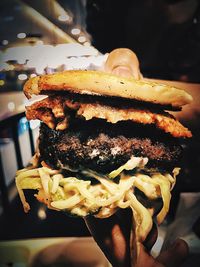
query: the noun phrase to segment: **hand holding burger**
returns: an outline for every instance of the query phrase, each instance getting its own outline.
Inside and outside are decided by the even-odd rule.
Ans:
[[[36,198],[52,209],[59,210],[78,216],[86,217],[91,215],[98,219],[109,218],[120,209],[131,209],[133,215],[131,236],[127,237],[135,249],[125,248],[132,256],[135,263],[138,257],[141,243],[145,241],[153,226],[153,220],[160,224],[164,219],[168,211],[171,197],[170,192],[174,185],[176,177],[179,172],[178,163],[182,153],[180,142],[182,138],[191,138],[192,133],[165,110],[180,110],[182,106],[191,102],[193,98],[184,91],[173,87],[143,80],[138,69],[132,66],[131,60],[123,61],[123,49],[121,55],[116,57],[121,60],[118,65],[112,59],[117,51],[111,53],[106,65],[108,67],[107,72],[89,71],[69,71],[36,77],[31,79],[25,84],[24,93],[32,101],[26,108],[26,115],[28,119],[41,119],[39,142],[39,151],[36,155],[32,167],[18,171],[16,181],[19,194],[26,212],[30,209],[29,205],[26,201],[23,189],[33,189],[37,190]],[[123,69],[123,77],[119,75]],[[119,65],[123,62],[128,65]]]
[[[116,214],[112,215],[110,218],[102,220],[96,219],[95,217],[89,216],[85,218],[86,223],[92,235],[99,246],[113,266],[118,267],[125,267],[131,266],[131,251],[130,240],[131,234],[132,214],[127,210],[121,210]],[[140,246],[138,258],[136,266],[141,267],[145,266],[148,267],[179,267],[188,255],[188,245],[182,240],[177,240],[168,250],[163,252],[155,260],[149,253],[149,252],[157,239],[157,226],[154,224],[145,241]],[[133,77],[139,80],[142,76],[139,67],[139,63],[135,54],[131,51],[127,49],[116,49],[111,52],[105,64],[104,68],[107,72],[116,74],[125,77]]]
[[[157,237],[157,231],[155,223],[150,233],[144,243],[139,243],[139,250],[137,260],[137,262],[131,262],[130,253],[131,255],[130,236],[131,214],[126,210],[120,210],[119,213],[121,214],[114,214],[109,218],[100,220],[92,217],[86,219],[87,224],[95,240],[110,262],[113,267],[153,267],[177,267],[181,266],[184,261],[187,257],[189,252],[188,246],[184,240],[178,239],[165,251],[161,252],[157,258],[153,258],[150,253],[150,250],[156,241]]]

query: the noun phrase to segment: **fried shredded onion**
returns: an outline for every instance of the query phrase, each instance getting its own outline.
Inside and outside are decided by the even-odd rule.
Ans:
[[[74,176],[70,177],[65,177],[59,170],[55,170],[45,167],[36,168],[34,167],[30,167],[18,171],[16,175],[16,184],[25,212],[29,211],[30,207],[26,200],[24,193],[24,190],[29,189],[37,190],[36,198],[47,205],[51,209],[66,211],[72,214],[84,217],[91,214],[98,218],[105,218],[110,216],[115,213],[118,208],[131,208],[133,212],[135,222],[137,226],[136,229],[138,241],[144,241],[152,227],[152,216],[151,209],[144,206],[137,198],[135,194],[135,189],[137,188],[146,195],[147,199],[153,199],[162,198],[163,206],[156,219],[159,225],[164,219],[168,211],[171,195],[170,191],[175,183],[176,176],[179,172],[179,168],[175,168],[172,175],[168,173],[162,174],[158,172],[154,173],[144,174],[137,171],[134,175],[126,174],[122,171],[119,177],[119,182],[115,182],[115,180],[98,174],[90,170],[86,170],[82,171],[83,179],[78,179]],[[90,180],[85,180],[86,175],[96,179],[97,183],[92,184]]]

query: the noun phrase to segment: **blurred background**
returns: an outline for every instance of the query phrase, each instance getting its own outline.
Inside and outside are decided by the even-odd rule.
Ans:
[[[82,220],[70,218],[63,214],[50,211],[32,199],[33,203],[32,212],[25,217],[17,194],[14,179],[16,170],[27,165],[34,153],[38,133],[39,121],[28,122],[25,117],[25,105],[27,100],[22,91],[26,80],[37,75],[70,69],[97,67],[101,65],[104,57],[92,44],[91,36],[86,30],[85,17],[86,19],[86,1],[58,1],[50,0],[26,1],[4,0],[0,2],[0,106],[0,221],[1,226],[0,233],[1,240],[30,238],[37,237],[74,236],[89,235],[89,234]],[[13,222],[16,222],[15,227],[13,227]]]
[[[166,223],[173,222],[181,192],[200,192],[199,174],[200,154],[200,129],[199,124],[200,100],[200,2],[196,0],[143,0],[139,1],[131,0],[34,0],[0,0],[0,7],[0,190],[0,240],[18,240],[26,238],[85,236],[90,235],[82,219],[68,217],[62,213],[48,210],[36,201],[32,195],[28,196],[31,206],[31,210],[29,214],[24,213],[15,188],[14,177],[17,169],[26,166],[34,153],[38,132],[39,121],[29,122],[25,119],[24,106],[27,101],[22,92],[24,82],[28,79],[37,75],[70,69],[99,69],[105,60],[108,53],[116,48],[123,47],[129,48],[136,52],[140,62],[140,67],[144,77],[175,81],[183,88],[187,89],[194,97],[194,104],[183,112],[184,116],[178,115],[181,121],[193,131],[194,137],[189,143],[185,144],[186,153],[182,164],[182,173],[173,192],[172,205]]]

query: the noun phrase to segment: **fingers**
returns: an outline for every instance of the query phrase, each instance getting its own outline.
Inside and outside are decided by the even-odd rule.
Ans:
[[[114,266],[130,266],[130,264],[126,261],[131,257],[127,257],[128,252],[126,244],[126,240],[122,233],[122,231],[118,224],[116,216],[112,216],[112,217],[105,219],[97,219],[93,217],[87,218],[85,220],[88,227],[93,237],[107,258],[112,264]]]
[[[145,266],[152,267],[180,267],[181,265],[188,255],[189,251],[186,242],[180,239],[178,239],[168,250],[164,251],[155,259],[147,252],[145,247],[141,244],[140,247],[139,256],[135,267],[141,267]]]
[[[135,53],[129,49],[125,48],[120,48],[112,51],[109,55],[105,64],[104,69],[106,72],[111,73],[125,77],[133,77],[136,79],[140,79],[142,76],[140,72],[139,66],[139,62],[137,57]]]
[[[177,239],[173,245],[167,250],[162,252],[157,258],[157,261],[161,263],[166,267],[176,267],[181,266],[181,263],[185,260],[189,253],[189,249],[187,244],[184,240],[178,239]]]
[[[108,218],[104,219],[98,219],[94,217],[89,217],[85,218],[86,224],[94,238],[97,243],[106,256],[113,266],[120,267],[130,267],[130,245],[129,247],[130,239],[130,227],[131,223],[130,221],[129,212],[122,211],[119,216],[115,214]]]
[[[124,77],[129,77],[133,76],[132,72],[130,68],[125,66],[118,66],[116,67],[112,70],[112,72],[113,74],[118,75]]]
[[[150,256],[143,245],[141,244],[139,248],[139,255],[137,259],[137,263],[136,261],[135,267],[142,267],[146,266],[151,267],[165,267],[158,263],[159,264],[157,264],[153,257]]]

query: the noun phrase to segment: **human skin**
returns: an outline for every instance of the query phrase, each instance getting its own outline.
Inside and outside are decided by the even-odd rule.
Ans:
[[[133,267],[133,264],[131,261],[130,240],[130,236],[132,221],[132,214],[131,210],[120,210],[119,212],[106,219],[98,219],[94,217],[90,217],[84,218],[87,226],[95,240],[113,267]],[[153,258],[150,253],[150,251],[157,238],[157,229],[154,223],[153,228],[147,238],[143,244],[140,244],[139,254],[136,265],[134,267],[179,267],[186,258],[189,252],[187,243],[181,239],[177,239],[167,250],[162,252],[157,258]]]

